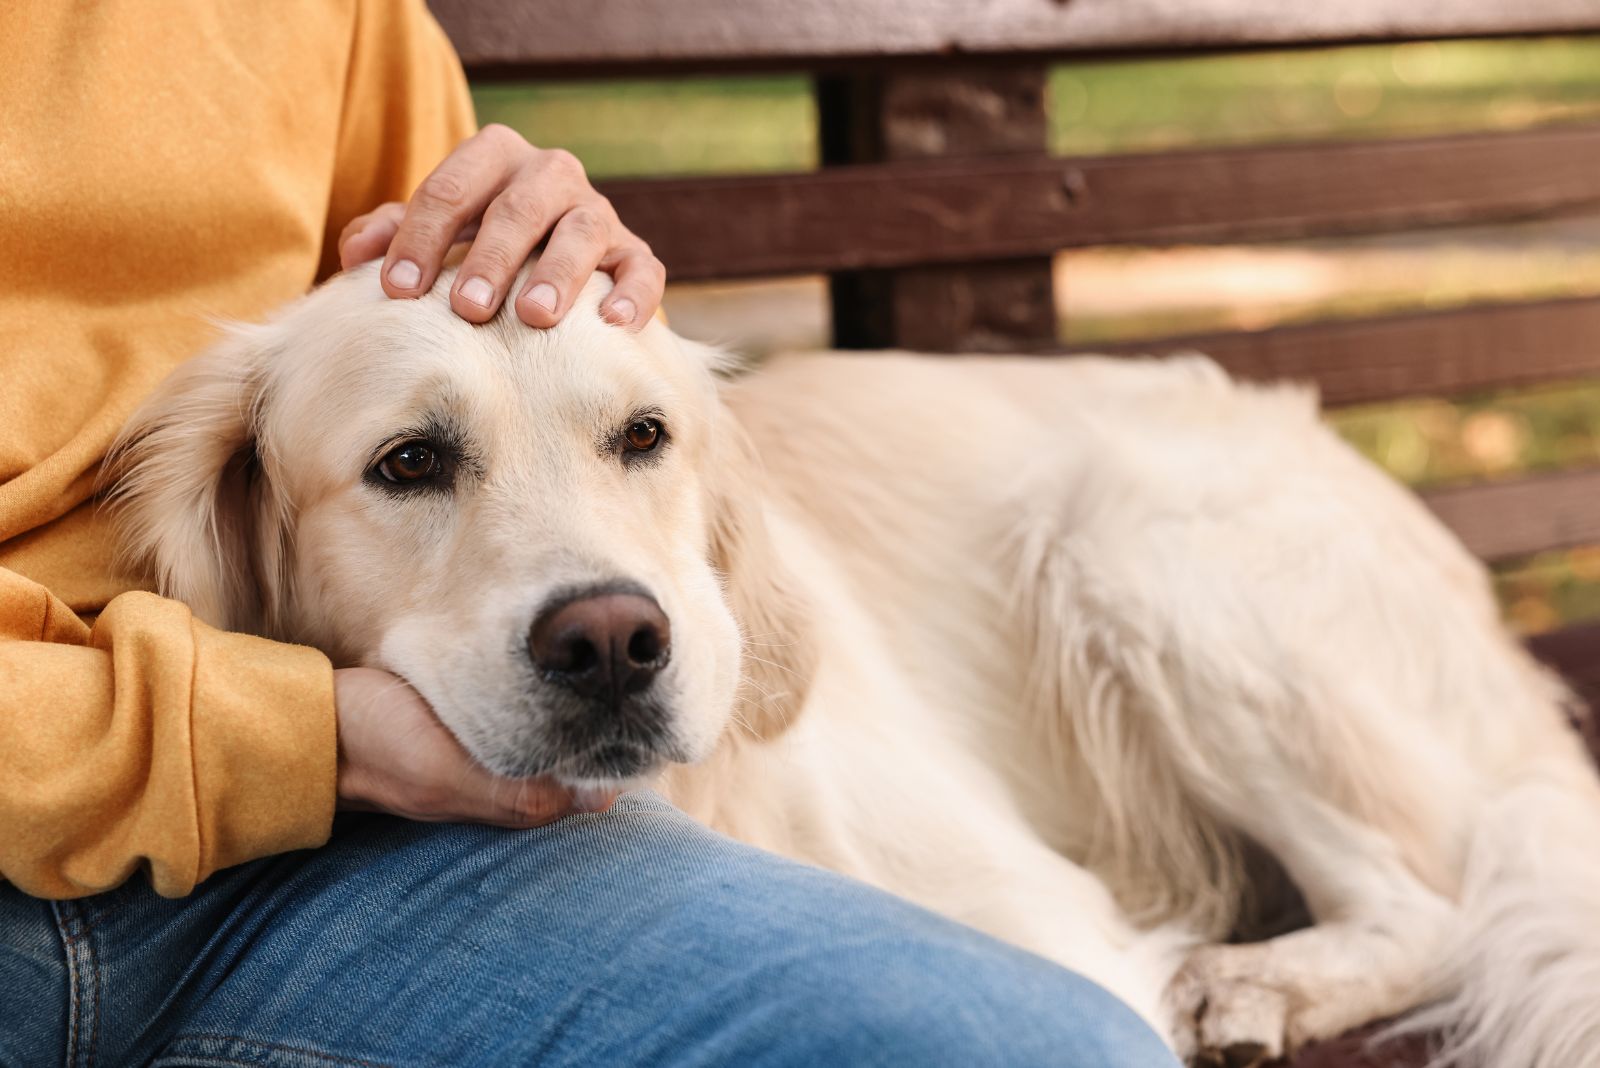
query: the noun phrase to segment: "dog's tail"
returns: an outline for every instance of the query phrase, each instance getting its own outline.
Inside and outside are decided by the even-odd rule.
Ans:
[[[1434,1064],[1481,1068],[1600,1068],[1600,783],[1575,745],[1547,755],[1488,802],[1478,819],[1469,846],[1460,902],[1463,916],[1461,936],[1440,980],[1449,997],[1407,1020],[1404,1029],[1430,1028],[1445,1035],[1445,1045]]]

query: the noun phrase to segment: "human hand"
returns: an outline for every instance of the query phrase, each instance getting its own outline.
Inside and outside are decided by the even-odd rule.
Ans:
[[[408,204],[389,202],[349,222],[338,240],[343,269],[383,255],[382,286],[391,298],[416,298],[431,289],[451,244],[470,237],[471,247],[460,266],[450,297],[453,311],[475,324],[490,320],[508,297],[509,288],[534,248],[548,237],[548,243],[514,303],[517,316],[532,327],[549,327],[559,322],[596,268],[611,274],[616,284],[599,306],[605,321],[638,329],[651,319],[663,296],[665,269],[646,244],[622,225],[609,202],[591,186],[579,161],[564,149],[537,149],[509,127],[491,123],[455,149],[420,185]]]
[[[609,808],[616,795],[610,792],[577,797],[568,789],[548,779],[509,779],[493,774],[475,762],[437,718],[422,697],[399,677],[377,669],[353,668],[334,671],[339,741],[338,776],[339,808],[383,812],[417,821],[481,823],[520,829],[546,824],[575,811],[601,811]]]

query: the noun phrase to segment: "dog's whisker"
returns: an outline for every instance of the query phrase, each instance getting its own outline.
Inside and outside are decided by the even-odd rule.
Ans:
[[[746,652],[746,656],[752,660],[777,669],[786,673],[792,675],[803,683],[809,681],[798,672],[787,666],[759,656],[753,653]]]

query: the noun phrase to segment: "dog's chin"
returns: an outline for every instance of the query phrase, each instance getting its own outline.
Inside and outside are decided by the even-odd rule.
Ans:
[[[569,725],[556,731],[541,731],[539,740],[523,738],[509,746],[467,747],[478,763],[499,776],[516,779],[538,777],[552,779],[579,794],[580,808],[583,796],[624,791],[646,784],[669,764],[686,762],[691,756],[668,729],[650,730],[584,730]]]
[[[637,781],[651,777],[669,763],[681,759],[673,750],[621,741],[600,743],[577,753],[566,754],[545,751],[537,755],[523,752],[490,751],[471,753],[478,763],[498,776],[515,779],[538,777],[550,778],[573,788]]]
[[[575,788],[634,781],[652,776],[669,760],[667,755],[654,747],[642,746],[625,742],[606,742],[578,755],[561,760],[548,774],[564,784]]]

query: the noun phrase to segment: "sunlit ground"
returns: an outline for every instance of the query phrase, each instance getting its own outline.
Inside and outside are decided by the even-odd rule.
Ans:
[[[1120,153],[1301,140],[1434,135],[1600,120],[1600,37],[1380,45],[1173,59],[1096,61],[1058,67],[1050,85],[1051,149],[1060,154]],[[1333,241],[1211,247],[1082,249],[1057,257],[1057,298],[1063,339],[1080,344],[1276,326],[1319,319],[1455,307],[1478,302],[1600,295],[1600,217],[1588,219]],[[543,85],[490,85],[475,88],[480,120],[508,122],[539,143],[572,148],[597,176],[793,171],[817,166],[816,112],[810,84],[802,77],[748,77]],[[1419,486],[1600,463],[1600,381],[1454,400],[1435,399],[1333,412],[1329,421],[1352,443],[1408,484]],[[751,354],[826,346],[829,317],[825,282],[814,278],[734,284],[672,286],[667,307],[679,331]],[[1525,631],[1545,630],[1570,620],[1600,618],[1600,548],[1539,556],[1498,571],[1499,588],[1511,622]]]

